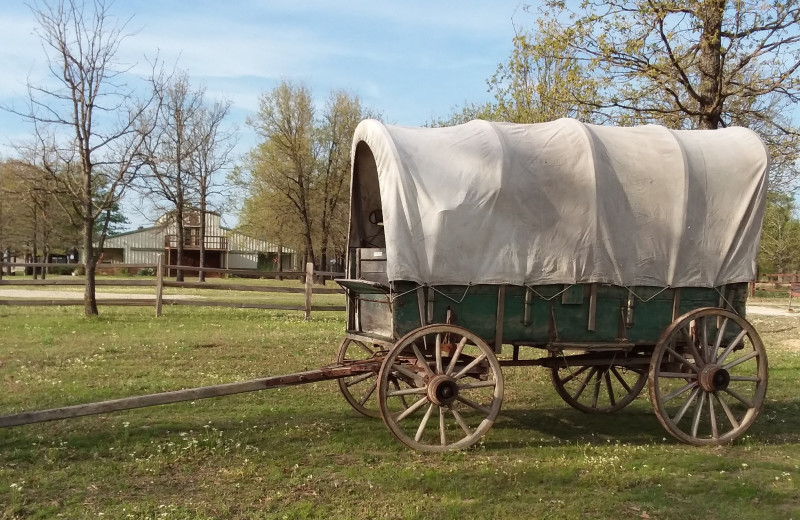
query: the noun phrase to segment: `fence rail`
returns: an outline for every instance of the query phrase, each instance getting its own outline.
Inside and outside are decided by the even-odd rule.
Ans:
[[[343,276],[344,272],[314,271],[313,264],[308,263],[305,271],[285,271],[275,272],[240,269],[227,269],[203,267],[166,265],[160,255],[158,264],[99,264],[99,269],[106,265],[121,269],[155,269],[155,279],[96,279],[96,287],[114,286],[121,287],[154,287],[155,293],[154,298],[122,298],[106,297],[98,298],[98,305],[121,306],[155,306],[156,316],[161,316],[163,305],[204,306],[304,311],[306,319],[310,319],[312,311],[344,311],[345,305],[314,305],[311,298],[315,294],[342,294],[343,290],[339,288],[313,287],[314,277],[323,279]],[[164,287],[283,294],[305,294],[304,305],[295,305],[270,302],[243,302],[205,299],[201,300],[175,298],[163,294]],[[242,284],[165,280],[165,273],[179,269],[189,271],[266,278],[304,279],[303,287],[271,287],[252,284]],[[61,267],[84,268],[84,264],[42,263],[0,263],[0,288],[7,286],[15,287],[24,286],[82,286],[86,283],[83,277],[35,280],[3,279],[3,270],[8,267],[25,267],[42,268]],[[83,299],[47,298],[0,299],[0,305],[35,306],[56,306],[84,305]]]

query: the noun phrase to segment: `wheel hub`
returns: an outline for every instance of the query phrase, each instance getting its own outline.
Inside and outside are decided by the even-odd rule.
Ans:
[[[730,382],[730,375],[728,371],[717,365],[710,364],[703,367],[700,372],[698,378],[698,382],[701,388],[707,392],[713,392],[726,389]]]
[[[430,401],[441,406],[445,406],[454,402],[458,396],[459,392],[458,385],[455,380],[448,376],[444,375],[438,375],[431,379],[427,388],[427,395]]]

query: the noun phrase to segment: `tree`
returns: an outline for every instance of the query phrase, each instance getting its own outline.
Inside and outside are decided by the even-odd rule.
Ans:
[[[198,194],[199,208],[201,216],[199,263],[200,267],[205,267],[206,231],[206,216],[212,195],[221,195],[220,190],[223,186],[217,175],[221,172],[231,167],[236,140],[235,130],[226,130],[222,126],[230,111],[231,103],[226,101],[218,101],[209,106],[203,106],[200,111],[195,129],[195,139],[197,146],[192,158],[193,165],[191,172]],[[205,281],[205,272],[200,270],[199,281]]]
[[[20,190],[20,181],[11,162],[3,161],[0,165],[0,253],[7,251],[18,251],[23,249],[24,241],[22,227],[24,220],[23,211],[20,206],[18,194]]]
[[[153,203],[160,214],[169,214],[175,222],[177,235],[176,239],[177,265],[183,265],[185,241],[185,219],[189,210],[196,206],[196,194],[192,176],[193,156],[196,152],[198,145],[195,127],[203,105],[203,91],[192,89],[187,76],[183,74],[176,78],[158,79],[153,82],[153,89],[159,101],[154,107],[148,118],[154,130],[144,137],[142,149],[145,166],[138,188],[141,194]],[[177,269],[177,281],[183,281],[183,270]]]
[[[554,21],[540,20],[538,32],[528,32],[515,25],[515,35],[512,41],[512,52],[507,61],[498,65],[496,73],[487,80],[488,90],[494,96],[494,101],[483,104],[468,104],[446,118],[435,120],[433,126],[442,126],[465,123],[473,119],[519,123],[534,123],[550,121],[562,117],[572,117],[588,122],[599,120],[595,107],[582,101],[588,99],[596,99],[599,86],[586,67],[585,63],[573,54],[565,42],[545,37],[553,28]]]
[[[800,98],[800,0],[762,2],[755,0],[586,0],[579,3],[549,0],[539,9],[536,30],[527,33],[516,28],[511,56],[487,82],[496,102],[483,105],[467,105],[449,118],[434,124],[453,124],[473,118],[521,122],[545,121],[569,115],[590,122],[629,124],[658,123],[673,128],[695,128],[712,129],[733,124],[756,129],[769,147],[773,163],[770,175],[771,189],[787,192],[795,187],[799,174],[795,165],[800,155],[800,133],[792,117],[795,104]]]
[[[545,22],[541,26],[548,40],[557,44],[554,49],[565,48],[588,62],[607,90],[599,100],[584,100],[600,108],[640,113],[658,119],[663,118],[686,122],[697,128],[714,129],[744,117],[763,120],[758,100],[772,96],[786,96],[794,101],[800,92],[800,81],[796,73],[800,64],[800,37],[797,0],[763,2],[759,0],[633,0],[585,1],[574,11],[564,1],[552,0],[540,13]]]
[[[105,0],[42,0],[31,5],[49,68],[50,82],[40,85],[28,82],[28,102],[25,110],[9,109],[33,124],[34,139],[30,145],[21,146],[67,195],[71,211],[66,211],[81,227],[86,278],[84,296],[84,311],[87,316],[98,315],[95,289],[96,267],[108,228],[110,212],[138,172],[138,160],[143,138],[149,133],[141,117],[152,100],[138,101],[132,88],[124,83],[123,77],[128,71],[116,62],[116,56],[123,41],[126,24],[114,19]],[[94,237],[98,221],[102,222],[98,236]]]
[[[362,106],[358,97],[353,97],[345,91],[339,90],[331,93],[323,114],[317,134],[317,146],[320,162],[315,182],[315,206],[321,210],[320,223],[320,268],[324,271],[328,269],[328,253],[332,243],[344,244],[347,231],[350,169],[350,146],[355,129],[359,122],[370,115]]]
[[[314,230],[314,218],[312,202],[312,190],[317,163],[314,153],[314,109],[310,90],[304,86],[282,81],[271,93],[260,96],[258,115],[248,122],[263,140],[249,155],[249,179],[244,182],[257,185],[254,191],[262,195],[264,202],[282,210],[276,231],[282,234],[288,221],[281,217],[296,219],[300,240],[286,237],[303,249],[305,262],[315,262],[313,234]]]
[[[760,272],[767,273],[781,273],[800,270],[800,223],[795,214],[795,204],[791,197],[785,194],[773,193],[768,197],[758,263]]]
[[[80,240],[79,230],[71,224],[69,216],[63,211],[64,193],[58,190],[58,186],[48,173],[31,164],[20,161],[7,161],[0,164],[0,225],[0,250],[25,251],[29,261],[47,260],[53,249],[73,249]],[[33,272],[36,278],[40,270],[34,267]],[[41,271],[43,279],[46,271]]]
[[[247,193],[243,206],[240,222],[242,230],[302,250],[306,259],[325,271],[330,256],[343,258],[347,225],[350,169],[350,146],[356,125],[365,117],[377,117],[361,105],[359,98],[344,91],[332,92],[320,116],[316,118],[311,93],[306,87],[284,82],[270,93],[262,96],[258,116],[249,122],[264,140],[248,156],[247,171],[237,170],[236,181]]]

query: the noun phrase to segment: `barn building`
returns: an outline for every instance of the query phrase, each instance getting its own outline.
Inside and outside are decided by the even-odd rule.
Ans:
[[[297,269],[297,256],[294,251],[265,241],[253,238],[231,230],[222,226],[220,214],[213,212],[206,212],[205,267],[237,269],[257,269],[269,271],[285,271]],[[167,214],[158,220],[154,226],[111,236],[105,240],[101,264],[127,263],[132,264],[155,264],[159,254],[164,254],[165,262],[171,265],[177,265],[178,234],[176,225],[172,214]],[[199,266],[200,247],[200,211],[188,213],[184,218],[184,239],[182,265],[191,266]]]

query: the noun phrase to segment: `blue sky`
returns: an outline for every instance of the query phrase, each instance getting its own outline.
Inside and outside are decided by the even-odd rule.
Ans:
[[[322,105],[332,89],[345,89],[359,96],[366,105],[381,114],[387,123],[420,126],[436,117],[444,117],[466,103],[490,100],[485,82],[509,56],[515,26],[531,21],[518,0],[466,1],[389,1],[341,0],[334,2],[299,0],[239,0],[224,2],[216,0],[117,0],[112,7],[112,15],[128,22],[131,35],[123,43],[118,54],[119,61],[132,67],[132,72],[145,76],[148,70],[147,59],[159,55],[165,62],[187,72],[193,85],[205,87],[208,99],[227,99],[233,103],[230,124],[239,128],[239,153],[244,153],[256,143],[256,137],[244,121],[257,110],[258,99],[284,79],[303,83],[310,87],[318,104]],[[35,21],[24,0],[4,1],[0,23],[0,106],[18,105],[25,100],[27,79],[37,83],[47,78],[45,55],[35,31]],[[0,158],[14,155],[9,143],[26,139],[31,127],[19,118],[0,109]],[[133,226],[147,224],[144,218],[134,217]]]
[[[445,116],[463,103],[490,99],[485,82],[510,53],[514,24],[525,20],[518,0],[381,2],[353,0],[315,2],[300,0],[252,0],[221,2],[214,0],[178,1],[119,0],[113,5],[112,12],[123,19],[132,18],[128,27],[136,33],[123,42],[119,55],[122,63],[135,64],[134,72],[146,73],[146,57],[158,53],[168,63],[188,72],[193,85],[206,87],[208,97],[230,99],[234,105],[231,121],[239,124],[245,147],[255,139],[242,122],[256,110],[259,95],[272,89],[282,78],[307,84],[321,105],[331,89],[343,88],[359,95],[366,104],[384,115],[386,122],[407,125],[421,125],[437,116]],[[26,2],[15,0],[4,4],[0,21],[0,103],[7,105],[25,94],[25,81],[46,75],[44,54],[34,33],[35,23]],[[0,154],[9,155],[7,143],[25,135],[29,128],[16,117],[0,110]]]

